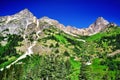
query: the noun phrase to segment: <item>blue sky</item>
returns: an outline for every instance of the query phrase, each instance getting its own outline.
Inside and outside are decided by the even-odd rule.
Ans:
[[[40,18],[44,16],[47,16],[54,19],[58,20],[58,21],[66,26],[69,25],[74,26],[80,28],[87,27],[97,19],[97,17],[101,17],[101,16],[108,20],[108,21],[118,23],[116,24],[120,25],[120,0],[0,0],[0,16],[11,15],[20,11],[26,8],[27,8],[38,18]]]

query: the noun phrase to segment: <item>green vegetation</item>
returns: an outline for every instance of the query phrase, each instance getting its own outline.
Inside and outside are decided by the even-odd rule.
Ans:
[[[21,61],[25,63],[13,65],[10,69],[7,70],[7,69],[0,73],[0,76],[2,80],[4,79],[6,80],[10,79],[11,80],[16,80],[14,79],[21,80],[47,80],[45,79],[52,80],[68,80],[70,79],[69,74],[70,76],[71,66],[71,62],[70,64],[69,60],[65,60],[64,57],[60,56],[56,56],[53,54],[49,55],[45,55],[41,56],[36,55],[29,57],[28,57],[25,59]]]
[[[56,40],[60,42],[61,43],[65,43],[63,44],[67,43],[66,39],[61,35],[54,35],[55,39]]]
[[[0,76],[1,80],[51,80],[120,80],[120,51],[119,53],[120,47],[120,28],[118,27],[114,27],[112,26],[108,28],[101,32],[91,36],[79,36],[75,37],[67,34],[57,28],[53,26],[49,26],[48,28],[44,29],[42,34],[41,32],[40,37],[37,44],[36,45],[39,51],[41,51],[40,55],[32,55],[20,61],[14,65],[9,69],[6,69],[0,72]],[[21,39],[19,35],[19,39],[17,35],[13,35],[15,36],[9,35],[7,43],[5,46],[1,45],[0,46],[0,58],[1,56],[0,61],[1,59],[0,67],[3,67],[9,64],[17,58],[17,53],[15,49],[15,46],[21,46],[17,44],[19,43],[17,42],[22,41],[22,37]],[[0,41],[4,40],[7,37],[1,36]],[[85,42],[81,41],[78,40],[85,40]],[[16,40],[17,38],[17,41],[13,41],[14,39]],[[10,49],[10,51],[8,47],[12,47]],[[117,53],[114,52],[117,51]]]
[[[9,64],[16,59],[19,55],[18,53],[17,55],[17,52],[15,48],[17,46],[21,46],[17,43],[23,40],[23,38],[19,35],[14,35],[16,34],[10,35],[9,33],[6,37],[1,36],[0,39],[0,41],[4,41],[5,37],[7,39],[7,42],[5,46],[4,44],[4,46],[0,44],[0,68],[2,68]]]
[[[79,80],[79,76],[78,75],[80,74],[80,70],[79,72],[81,65],[79,61],[75,61],[74,58],[70,58],[71,65],[72,69],[71,75],[69,76],[71,76],[71,80]]]
[[[119,54],[117,54],[113,56],[109,57],[108,54],[112,54],[112,52],[113,52],[120,49],[119,45],[120,41],[119,36],[120,38],[120,28],[118,27],[112,27],[108,28],[104,31],[100,33],[94,35],[86,38],[87,42],[91,45],[93,45],[89,51],[89,47],[86,46],[87,51],[86,49],[86,51],[90,54],[91,52],[90,50],[92,49],[94,54],[93,53],[94,57],[92,59],[92,64],[90,65],[85,65],[85,60],[82,61],[82,65],[80,71],[81,69],[80,73],[81,71],[80,75],[80,79],[91,80],[118,80],[120,79],[116,74],[118,75],[120,71],[119,67],[120,65],[119,63],[120,61],[119,57],[120,58]],[[83,59],[87,56],[88,56],[88,55],[83,54],[85,55],[81,55],[84,57]],[[89,43],[93,42],[92,43],[92,44]],[[89,54],[89,58],[90,56]]]

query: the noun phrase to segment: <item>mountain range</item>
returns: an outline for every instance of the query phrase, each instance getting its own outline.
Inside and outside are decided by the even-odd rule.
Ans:
[[[39,30],[39,29],[43,30],[42,29],[46,27],[44,26],[45,27],[40,27],[41,24],[39,23],[47,23],[49,25],[53,25],[67,33],[74,35],[92,35],[97,33],[103,30],[109,25],[115,25],[116,27],[116,24],[112,23],[109,22],[102,17],[98,17],[96,21],[89,26],[88,28],[82,29],[77,28],[70,26],[65,26],[57,21],[58,20],[51,19],[47,17],[43,17],[39,19],[38,19],[27,9],[25,9],[23,10],[18,13],[14,15],[8,16],[0,17],[0,23],[1,21],[0,27],[1,25],[0,30],[2,31],[8,28],[9,28],[9,32],[12,34],[16,34],[21,32],[23,30],[21,29],[25,29],[23,31],[27,29],[28,28],[33,26],[35,30],[36,29]]]
[[[120,28],[117,24],[109,22],[102,17],[98,17],[88,28],[78,28],[70,26],[65,26],[58,21],[47,17],[43,17],[39,19],[38,19],[27,9],[25,9],[13,15],[4,16],[0,17],[0,79],[3,80],[120,80],[120,77],[117,75],[120,75]]]

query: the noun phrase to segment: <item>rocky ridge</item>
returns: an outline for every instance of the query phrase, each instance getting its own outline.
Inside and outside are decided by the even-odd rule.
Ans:
[[[41,30],[45,28],[51,26],[49,25],[53,25],[55,26],[61,30],[62,30],[66,33],[73,35],[92,35],[97,33],[105,29],[110,23],[102,17],[98,17],[96,21],[87,28],[83,29],[76,28],[71,26],[66,26],[66,27],[62,24],[57,21],[58,20],[51,19],[47,17],[43,17],[39,19],[38,19],[27,9],[25,9],[23,10],[18,13],[14,15],[8,16],[0,17],[0,31],[2,31],[6,29],[9,29],[9,33],[12,34],[21,34],[25,33],[26,35],[31,33],[34,32],[38,32],[36,31]]]

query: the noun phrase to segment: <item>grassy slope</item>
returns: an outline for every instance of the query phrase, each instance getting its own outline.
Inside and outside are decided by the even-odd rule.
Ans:
[[[91,42],[97,43],[97,46],[100,46],[95,48],[97,49],[98,48],[102,48],[104,51],[98,53],[102,55],[102,57],[99,56],[98,58],[94,58],[92,62],[92,65],[90,65],[88,70],[91,71],[92,74],[90,75],[97,75],[95,76],[94,76],[94,80],[99,80],[103,79],[104,76],[107,80],[115,80],[116,74],[117,71],[115,70],[109,70],[110,65],[109,67],[108,65],[110,60],[108,59],[106,55],[103,54],[109,54],[109,51],[108,49],[112,49],[110,51],[115,51],[116,49],[120,49],[118,48],[111,48],[112,45],[113,47],[114,42],[111,42],[115,40],[115,42],[119,39],[117,39],[119,36],[120,32],[120,28],[118,27],[111,27],[105,30],[105,31],[94,35],[89,37],[86,39],[88,43]],[[119,57],[117,58],[113,58],[112,60],[119,61]],[[102,60],[103,61],[107,62],[102,65],[101,64]],[[115,63],[112,61],[111,61],[111,63]],[[117,42],[120,43],[120,41]],[[117,45],[118,44],[114,45],[117,46]],[[113,64],[116,65],[116,64],[117,63]],[[118,72],[120,71],[119,69]]]

